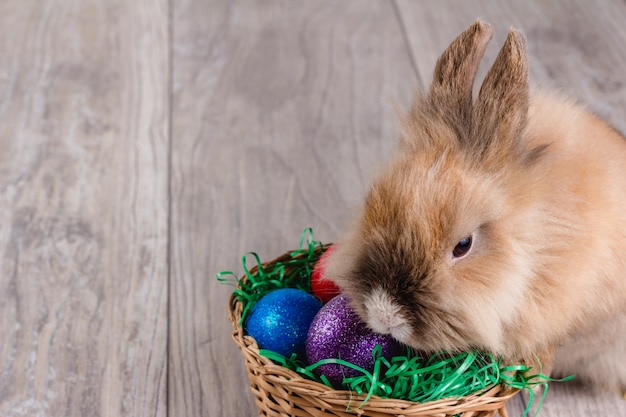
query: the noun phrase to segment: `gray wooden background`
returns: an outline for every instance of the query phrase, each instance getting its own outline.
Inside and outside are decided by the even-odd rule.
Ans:
[[[459,32],[480,16],[497,29],[479,77],[494,58],[511,24],[523,29],[528,38],[534,82],[560,89],[583,101],[621,130],[626,132],[626,2],[617,0],[589,1],[584,0],[260,1],[199,0],[4,0],[0,6],[0,416],[252,416],[256,414],[240,354],[231,340],[225,305],[231,288],[217,284],[214,275],[224,269],[240,273],[239,256],[251,249],[267,260],[296,246],[303,228],[311,226],[317,238],[327,243],[340,236],[366,189],[370,177],[395,147],[398,130],[392,104],[408,105],[414,88],[428,84],[436,57]],[[614,394],[593,394],[586,387],[571,383],[551,385],[541,416],[626,416],[626,402]],[[522,414],[527,396],[517,395],[508,408],[514,417]]]

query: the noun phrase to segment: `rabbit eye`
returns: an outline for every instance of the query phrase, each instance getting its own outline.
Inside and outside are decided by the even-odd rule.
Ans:
[[[469,236],[464,238],[460,240],[454,248],[452,252],[454,258],[460,258],[465,256],[470,250],[472,246],[472,237],[471,235]]]

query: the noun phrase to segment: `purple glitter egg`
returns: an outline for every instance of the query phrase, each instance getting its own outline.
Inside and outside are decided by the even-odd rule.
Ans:
[[[363,322],[349,305],[349,300],[343,293],[334,298],[321,308],[311,323],[306,340],[306,352],[308,363],[313,364],[323,359],[340,359],[370,371],[374,368],[373,348],[381,344],[383,357],[390,358],[401,351],[400,344],[389,335],[375,333]],[[358,376],[359,371],[340,364],[324,364],[315,369],[315,373],[325,375],[333,385],[339,385],[344,378]]]

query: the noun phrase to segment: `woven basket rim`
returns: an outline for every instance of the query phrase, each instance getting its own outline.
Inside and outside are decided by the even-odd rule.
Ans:
[[[383,415],[392,415],[388,410],[397,410],[397,413],[409,416],[446,415],[460,414],[468,412],[473,416],[474,412],[497,411],[503,416],[507,416],[505,404],[508,400],[518,393],[519,389],[514,388],[500,384],[494,386],[483,392],[463,397],[444,398],[439,400],[419,403],[401,399],[384,398],[373,395],[363,404],[367,394],[359,394],[346,390],[338,390],[307,378],[289,369],[275,363],[260,354],[258,345],[253,337],[246,335],[244,330],[240,323],[243,309],[242,304],[232,293],[229,300],[229,319],[233,326],[232,338],[246,358],[246,363],[251,381],[258,376],[265,378],[273,384],[280,384],[287,385],[290,392],[304,397],[313,398],[322,402],[340,407],[344,410],[349,409],[365,411],[379,411]],[[285,260],[294,259],[292,250],[270,261],[261,263],[263,268]],[[327,248],[329,244],[315,248],[319,250]],[[254,273],[259,268],[255,266],[249,272]],[[250,369],[253,362],[260,365]],[[240,279],[247,280],[246,274]]]

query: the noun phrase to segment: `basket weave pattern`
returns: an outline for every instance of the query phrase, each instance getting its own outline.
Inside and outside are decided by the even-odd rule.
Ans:
[[[474,395],[458,398],[451,398],[423,403],[392,399],[386,399],[373,396],[361,407],[366,395],[357,395],[348,391],[335,390],[320,383],[307,379],[284,367],[273,363],[271,360],[260,355],[258,346],[253,338],[246,335],[240,323],[242,312],[242,303],[231,295],[229,306],[229,318],[234,328],[232,336],[243,354],[254,396],[261,416],[300,417],[310,417],[329,416],[350,417],[356,415],[375,417],[404,416],[419,417],[480,417],[493,416],[499,413],[501,417],[507,417],[505,403],[519,391],[499,384],[481,395]],[[262,267],[268,267],[276,263],[291,259],[290,251],[271,262],[264,263]]]

